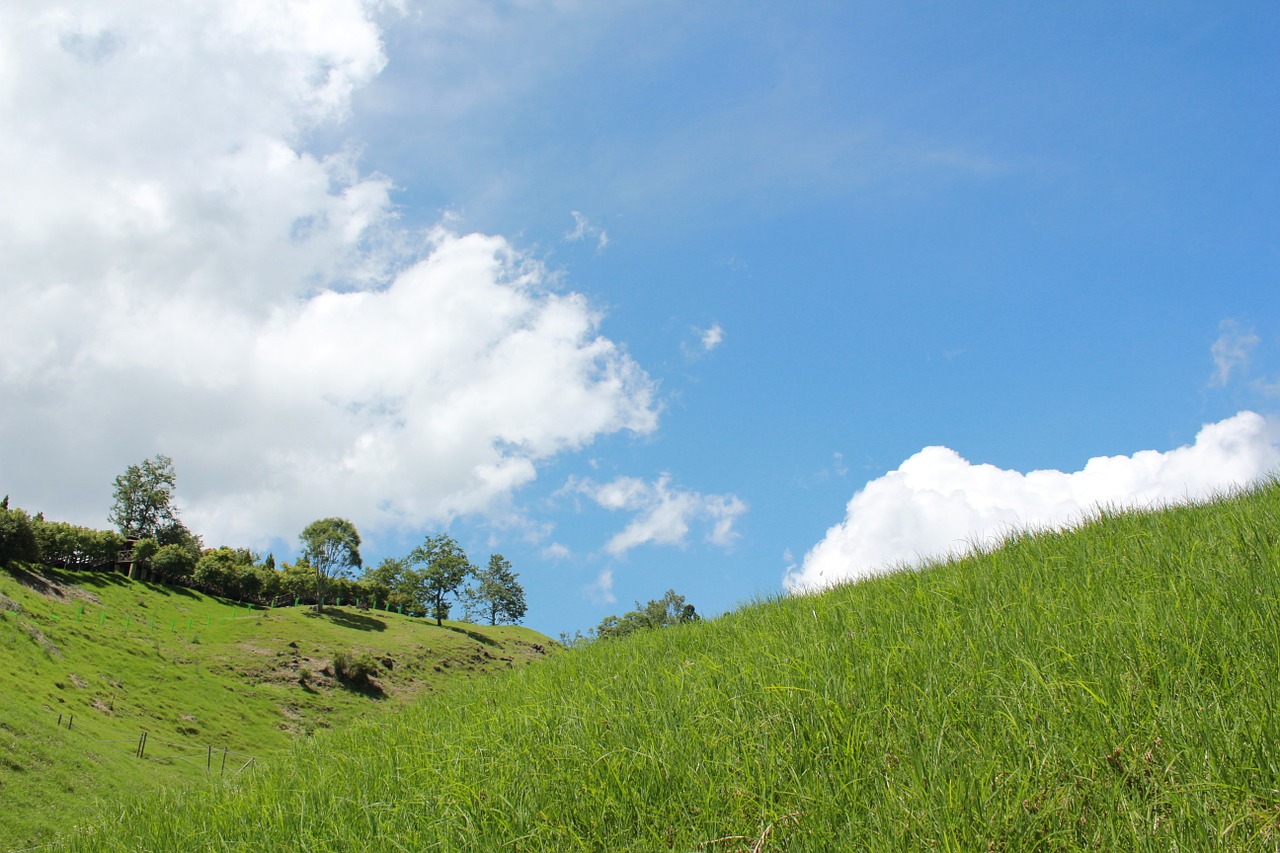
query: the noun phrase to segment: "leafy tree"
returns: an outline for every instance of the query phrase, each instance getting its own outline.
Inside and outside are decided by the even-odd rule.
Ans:
[[[405,570],[406,578],[410,580],[415,599],[421,603],[429,616],[436,619],[439,626],[449,614],[451,606],[450,596],[456,596],[458,589],[472,569],[465,553],[455,540],[445,534],[428,538],[409,554],[405,561],[411,568]]]
[[[132,551],[132,560],[130,564],[130,579],[134,579],[140,570],[145,571],[151,567],[153,559],[158,552],[160,547],[155,539],[149,537],[138,540],[134,545]]]
[[[183,545],[169,544],[160,547],[150,561],[152,570],[158,578],[167,583],[183,583],[189,581],[197,563],[197,556],[189,549]]]
[[[6,565],[16,561],[33,562],[39,560],[40,552],[31,519],[20,509],[8,509],[8,496],[5,496],[4,503],[0,508],[0,565]]]
[[[525,615],[527,608],[523,587],[518,581],[518,574],[512,571],[512,564],[500,554],[494,554],[486,567],[476,570],[474,574],[476,583],[465,590],[464,599],[468,616],[478,614],[488,619],[490,625],[505,624],[518,624]]]
[[[173,503],[176,480],[172,458],[160,454],[139,464],[129,466],[123,474],[116,477],[114,489],[114,504],[107,518],[125,537],[154,538],[162,544],[174,544],[173,535],[163,535],[180,526]]]
[[[605,617],[593,631],[595,638],[613,637],[622,637],[639,630],[658,628],[700,620],[695,608],[692,604],[687,604],[684,597],[669,589],[661,599],[651,600],[643,605],[636,601],[636,609],[621,616],[612,615]]]
[[[361,578],[362,590],[374,604],[387,604],[398,607],[408,606],[412,611],[414,603],[410,587],[415,586],[415,580],[406,576],[406,566],[403,560],[385,556],[376,567],[367,567]]]
[[[204,552],[196,564],[192,580],[198,586],[213,594],[239,599],[256,597],[262,592],[263,582],[253,553],[247,549],[234,549],[227,546]]]
[[[49,565],[72,569],[90,569],[113,565],[125,542],[124,538],[114,531],[101,531],[60,522],[51,522],[38,515],[32,521],[32,527],[39,549],[41,562]]]
[[[316,611],[322,611],[327,587],[331,580],[345,575],[362,564],[359,549],[361,539],[353,523],[343,518],[328,518],[311,522],[299,536],[303,546],[303,555],[315,571]]]
[[[315,588],[315,571],[305,557],[299,558],[294,564],[284,563],[279,572],[281,591],[300,599],[314,594]]]

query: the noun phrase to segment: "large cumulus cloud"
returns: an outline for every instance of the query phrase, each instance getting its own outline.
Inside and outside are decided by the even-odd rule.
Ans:
[[[157,451],[176,458],[186,520],[214,541],[254,542],[294,532],[317,515],[345,514],[368,526],[409,525],[502,507],[514,489],[534,478],[538,461],[618,430],[648,432],[657,426],[652,382],[619,346],[601,334],[599,313],[502,238],[448,231],[414,235],[397,226],[389,177],[361,173],[355,147],[316,139],[339,139],[353,94],[379,74],[386,61],[369,5],[355,0],[301,0],[297,3],[124,1],[110,4],[68,1],[0,8],[0,239],[0,298],[0,485],[18,504],[83,523],[102,524],[114,474]]]
[[[927,558],[956,553],[1014,530],[1071,524],[1098,506],[1139,507],[1207,498],[1274,474],[1280,466],[1280,423],[1247,411],[1220,422],[1204,426],[1193,444],[1165,452],[1150,450],[1131,455],[1093,458],[1079,471],[1038,470],[1024,474],[987,464],[972,464],[944,446],[927,447],[903,462],[898,469],[870,482],[849,501],[845,517],[785,576],[785,584],[793,593],[882,573]]]

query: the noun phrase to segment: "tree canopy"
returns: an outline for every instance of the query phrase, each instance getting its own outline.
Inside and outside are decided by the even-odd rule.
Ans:
[[[527,611],[523,586],[518,582],[518,574],[512,570],[512,564],[500,554],[493,554],[486,567],[475,570],[474,574],[476,582],[464,592],[468,616],[476,614],[488,619],[489,624],[518,624]]]
[[[428,615],[436,619],[439,626],[449,615],[453,598],[467,576],[473,570],[464,551],[452,537],[443,534],[427,538],[424,543],[411,551],[405,561],[411,568],[405,569],[405,574],[416,588],[417,596],[425,604]]]
[[[163,544],[170,544],[175,530],[187,530],[177,518],[174,496],[176,477],[171,457],[160,454],[128,467],[125,472],[115,478],[113,506],[107,520],[116,526],[124,537],[154,538]]]
[[[584,635],[579,631],[572,635],[563,632],[560,637],[566,646],[573,646],[596,639],[623,637],[639,630],[659,628],[696,621],[701,618],[692,604],[687,603],[684,597],[669,588],[662,598],[649,601],[642,605],[637,600],[636,609],[621,616],[613,615],[606,616],[596,627]]]
[[[361,539],[353,523],[343,518],[327,518],[311,522],[299,536],[303,546],[303,555],[315,572],[315,584],[317,599],[316,611],[323,611],[326,587],[332,578],[345,575],[362,564],[359,549]]]

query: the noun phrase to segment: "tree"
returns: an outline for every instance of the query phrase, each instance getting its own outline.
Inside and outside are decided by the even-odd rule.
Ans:
[[[439,535],[434,537],[429,537],[409,554],[405,561],[411,567],[423,566],[423,569],[407,568],[404,573],[416,588],[417,597],[430,617],[435,618],[439,626],[449,614],[451,606],[450,597],[455,595],[468,574],[473,570],[463,549],[448,535]]]
[[[0,565],[6,565],[15,561],[34,562],[40,558],[40,550],[31,519],[20,509],[8,509],[8,495],[0,509]]]
[[[669,589],[661,599],[651,600],[642,606],[637,600],[636,609],[621,616],[612,615],[605,617],[593,631],[595,637],[600,638],[625,636],[638,630],[658,628],[700,620],[695,608],[692,604],[687,604],[684,597]]]
[[[158,552],[160,547],[156,540],[148,537],[139,540],[133,545],[129,577],[135,579],[151,568],[153,559]]]
[[[376,567],[366,567],[360,581],[364,592],[371,598],[374,605],[388,605],[402,607],[407,604],[412,608],[413,601],[406,593],[405,561],[391,557],[384,557]]]
[[[527,611],[523,587],[518,581],[518,574],[512,571],[512,564],[500,554],[493,554],[486,568],[476,570],[474,574],[476,582],[464,592],[468,615],[475,613],[488,618],[490,625],[505,624],[518,624]]]
[[[350,521],[340,518],[328,518],[311,522],[299,536],[303,546],[303,556],[315,571],[315,587],[317,599],[316,611],[323,611],[325,592],[330,580],[345,575],[362,564],[359,552],[360,537],[355,527]]]
[[[185,546],[174,544],[161,546],[150,561],[152,571],[163,581],[167,583],[184,583],[189,581],[199,559]]]
[[[176,479],[172,458],[157,453],[154,458],[129,466],[124,473],[115,478],[114,504],[107,519],[126,537],[154,538],[161,544],[172,544],[175,540],[170,531],[176,528],[186,531],[177,517],[173,502]]]

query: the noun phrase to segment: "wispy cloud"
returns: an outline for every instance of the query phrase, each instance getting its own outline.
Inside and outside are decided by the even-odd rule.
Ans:
[[[736,540],[735,522],[747,511],[747,504],[733,494],[705,495],[673,485],[670,475],[663,473],[656,481],[648,482],[638,478],[622,477],[600,485],[589,480],[571,481],[566,489],[588,496],[605,509],[635,513],[633,520],[607,542],[604,550],[615,556],[620,556],[635,547],[646,544],[685,545],[693,523],[701,523],[705,529],[705,541],[726,549]]]
[[[541,549],[541,556],[546,559],[558,561],[565,559],[571,556],[571,552],[569,548],[561,543],[554,542]]]
[[[1247,411],[1200,429],[1194,444],[1165,452],[1146,450],[1127,456],[1093,458],[1079,471],[1039,470],[1025,474],[985,464],[972,464],[947,447],[927,447],[906,460],[898,469],[870,482],[849,501],[845,517],[784,577],[787,588],[797,592],[878,574],[930,557],[949,555],[1020,529],[1049,527],[1077,522],[1098,505],[1143,506],[1204,498],[1264,478],[1280,467],[1280,422]]]
[[[606,568],[600,572],[594,581],[586,587],[585,593],[588,600],[597,605],[606,605],[615,603],[617,599],[613,592],[613,574],[611,569]]]
[[[571,212],[575,222],[574,228],[564,234],[565,242],[574,242],[590,239],[595,240],[597,252],[603,251],[610,241],[607,232],[602,228],[596,226],[581,213],[575,210]]]
[[[1211,352],[1215,368],[1210,384],[1214,386],[1225,386],[1236,371],[1247,371],[1253,351],[1259,343],[1259,338],[1253,329],[1245,326],[1236,319],[1224,319],[1219,325],[1219,336],[1212,345]]]

